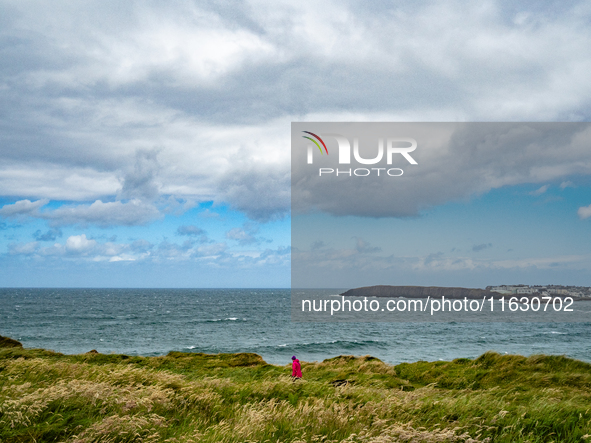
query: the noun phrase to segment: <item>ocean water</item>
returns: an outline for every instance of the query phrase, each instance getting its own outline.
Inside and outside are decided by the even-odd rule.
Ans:
[[[489,350],[503,353],[527,355],[540,354],[562,355],[591,362],[591,323],[292,323],[290,319],[290,289],[0,289],[0,334],[19,340],[27,347],[48,349],[67,354],[82,353],[95,349],[102,353],[119,353],[148,356],[163,355],[171,351],[217,353],[222,352],[253,352],[261,355],[270,364],[288,364],[293,354],[305,361],[318,361],[342,354],[371,355],[393,364],[423,360],[449,360],[461,357],[473,358]]]

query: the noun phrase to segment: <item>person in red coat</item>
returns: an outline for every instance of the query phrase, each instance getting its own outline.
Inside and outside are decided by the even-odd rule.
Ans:
[[[299,360],[295,357],[297,356],[292,356],[292,377],[298,378],[302,378],[301,366]]]

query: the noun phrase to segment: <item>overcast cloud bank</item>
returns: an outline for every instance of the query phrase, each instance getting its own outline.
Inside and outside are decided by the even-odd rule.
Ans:
[[[289,210],[289,163],[288,122],[292,120],[444,120],[586,120],[590,117],[591,86],[586,77],[591,70],[589,2],[525,3],[518,7],[510,3],[491,1],[470,5],[453,1],[406,4],[374,3],[371,8],[357,2],[302,2],[296,7],[290,2],[231,2],[226,5],[185,1],[176,4],[92,2],[62,4],[59,8],[39,1],[36,5],[2,2],[3,20],[0,44],[3,61],[0,95],[2,113],[0,187],[2,195],[32,200],[39,199],[110,202],[114,198],[151,200],[162,194],[180,199],[225,201],[257,222],[285,216]],[[111,220],[111,224],[143,222],[154,216],[151,208],[131,204],[125,209],[136,214]],[[97,212],[102,224],[107,208],[71,212],[69,222],[78,223]],[[510,177],[495,177],[489,186],[515,183]],[[453,190],[433,204],[457,196]]]

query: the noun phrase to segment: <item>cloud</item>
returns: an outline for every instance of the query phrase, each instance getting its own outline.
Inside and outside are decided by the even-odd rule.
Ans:
[[[577,212],[579,217],[582,219],[586,219],[590,217],[591,217],[591,205],[584,207],[580,207]]]
[[[254,167],[232,170],[222,177],[219,186],[223,200],[227,202],[235,209],[243,212],[254,221],[265,222],[284,217],[290,212],[290,173],[286,166]]]
[[[321,240],[316,240],[318,241],[314,241],[310,246],[311,251],[312,250],[321,249],[325,247],[327,247],[326,246],[325,242]]]
[[[257,244],[266,240],[261,237],[255,237],[255,235],[258,231],[258,228],[252,224],[246,223],[243,228],[234,228],[227,232],[225,236],[228,239],[237,241],[240,245],[244,245]]]
[[[177,234],[179,235],[192,236],[200,236],[206,234],[204,230],[193,225],[190,225],[186,226],[179,226],[177,229]]]
[[[190,240],[186,240],[182,245],[175,244],[166,240],[159,244],[155,253],[157,257],[168,259],[188,259],[191,255],[191,249],[194,243]]]
[[[225,233],[225,237],[230,240],[235,240],[241,245],[259,244],[263,242],[271,242],[273,241],[256,235],[259,231],[259,227],[253,222],[245,222],[242,228],[234,228]]]
[[[436,252],[438,253],[432,253],[430,254],[422,260],[423,265],[432,265],[436,263],[439,263],[444,256],[445,255],[441,252]]]
[[[68,253],[79,254],[85,254],[90,252],[96,247],[97,243],[95,240],[88,240],[85,234],[69,236],[66,241],[65,248]]]
[[[234,228],[226,233],[226,238],[231,240],[235,240],[242,244],[249,244],[254,243],[257,241],[255,237],[248,233],[244,229],[238,228]]]
[[[160,197],[157,201],[158,206],[161,212],[165,214],[171,214],[177,216],[179,216],[183,214],[187,211],[195,207],[199,203],[193,198],[176,198],[170,194],[168,197]]]
[[[289,214],[289,122],[303,121],[588,121],[591,101],[588,9],[584,1],[514,5],[493,1],[468,6],[457,1],[393,3],[382,2],[369,10],[352,1],[319,6],[317,2],[283,3],[255,2],[227,5],[215,2],[185,2],[173,8],[163,3],[132,3],[115,9],[102,2],[70,3],[59,8],[14,2],[1,5],[3,38],[0,47],[5,67],[0,75],[0,102],[5,115],[0,147],[0,194],[8,197],[84,202],[141,199],[149,202],[161,196],[228,203],[255,221],[275,220]],[[439,174],[423,187],[442,185],[431,199],[418,189],[416,205],[401,200],[396,214],[411,215],[429,205],[469,196],[466,190],[476,183],[478,193],[514,181],[541,183],[546,179],[525,166],[528,160],[503,149],[492,161],[480,150],[474,150],[474,162],[467,153],[458,166],[448,160],[442,165],[459,183],[449,183]],[[573,162],[562,159],[554,168],[549,158],[533,163],[557,178],[577,169]],[[580,173],[588,173],[588,155],[581,156]],[[484,174],[481,186],[468,167]]]
[[[58,228],[52,228],[48,230],[48,231],[44,233],[40,230],[35,231],[35,233],[33,233],[33,237],[38,241],[55,241],[58,237],[62,237],[62,231]]]
[[[132,251],[135,252],[140,253],[144,253],[151,250],[154,247],[151,243],[146,240],[142,239],[138,240],[136,240],[132,242],[129,246]]]
[[[355,249],[360,253],[373,253],[381,251],[381,247],[373,247],[367,242],[361,238],[359,237],[354,237],[356,241]]]
[[[185,225],[177,227],[177,235],[188,236],[196,240],[200,244],[212,242],[207,235],[206,231],[196,226],[192,225]]]
[[[489,244],[483,244],[473,245],[472,247],[472,251],[477,252],[479,252],[485,249],[491,248],[492,247],[492,243],[487,243]]]
[[[42,266],[74,266],[86,263],[117,263],[136,262],[139,266],[188,263],[194,269],[226,270],[230,272],[240,269],[259,269],[269,266],[276,270],[279,266],[287,270],[290,262],[290,246],[279,246],[273,249],[267,248],[256,249],[251,247],[248,251],[234,250],[224,242],[216,242],[210,241],[203,243],[190,238],[180,243],[164,240],[157,244],[153,244],[144,239],[135,239],[128,243],[116,243],[112,241],[98,241],[83,233],[69,236],[63,243],[56,242],[48,247],[37,241],[25,243],[10,243],[6,254],[18,257],[22,260],[28,260]]]
[[[131,226],[144,225],[162,216],[156,207],[138,200],[132,200],[128,202],[103,202],[98,200],[89,205],[64,206],[49,212],[44,213],[42,217],[51,221],[51,223],[57,226],[70,225],[77,225],[81,226],[94,225],[104,228],[115,226]]]
[[[289,265],[291,261],[291,247],[279,247],[275,249],[267,249],[261,253],[259,257],[257,257],[258,265]]]
[[[405,281],[416,281],[410,284],[426,285],[425,281],[433,281],[432,285],[441,285],[435,282],[453,275],[452,285],[465,286],[468,279],[474,275],[485,275],[488,280],[491,275],[509,275],[514,272],[546,271],[559,267],[563,270],[588,272],[591,268],[591,255],[584,255],[528,257],[508,260],[459,256],[448,256],[441,252],[430,253],[425,255],[414,255],[402,256],[377,254],[361,254],[349,249],[338,249],[306,250],[293,248],[291,259],[293,287],[351,287],[378,284],[401,284]]]
[[[589,88],[583,80],[588,61],[585,51],[590,32],[585,21],[588,14],[583,2],[570,2],[559,7],[521,5],[519,10],[506,3],[489,1],[481,7],[461,5],[452,1],[405,4],[384,4],[369,11],[351,2],[319,7],[315,2],[300,2],[296,8],[288,3],[253,2],[229,8],[213,3],[186,3],[176,9],[152,3],[113,10],[93,1],[84,8],[73,4],[58,10],[43,9],[32,11],[19,5],[4,6],[6,32],[19,42],[18,50],[7,45],[5,54],[13,76],[23,75],[12,81],[26,92],[44,92],[42,97],[50,100],[49,87],[59,91],[70,88],[89,100],[118,102],[136,96],[148,97],[144,106],[152,102],[216,121],[265,121],[280,114],[302,116],[320,107],[328,112],[342,109],[402,113],[445,110],[450,116],[472,114],[473,120],[514,118],[546,120],[561,113],[573,117],[584,114]],[[311,101],[296,93],[304,89],[317,100]],[[134,124],[133,114],[122,121],[122,125]],[[110,123],[107,115],[99,123]]]
[[[38,250],[39,246],[39,242],[30,242],[28,243],[24,243],[10,244],[8,247],[9,251],[8,251],[10,255],[22,255],[26,256],[34,254]]]
[[[56,226],[75,225],[85,226],[94,225],[104,228],[115,226],[129,226],[144,225],[163,216],[156,207],[149,203],[145,203],[140,200],[105,202],[98,200],[89,205],[65,205],[55,209],[47,209],[42,212],[38,210],[50,202],[46,199],[34,201],[26,200],[20,200],[13,204],[7,204],[0,209],[0,216],[11,218],[23,219],[29,217],[49,220],[54,227],[46,234],[48,239],[41,241],[53,240],[52,235],[58,232]],[[41,232],[37,231],[34,236],[42,236]]]
[[[13,204],[8,204],[3,206],[0,210],[0,216],[10,218],[18,218],[30,216],[38,216],[39,212],[39,208],[48,204],[49,200],[45,199],[39,200],[32,202],[27,199],[18,201]]]
[[[207,244],[197,243],[191,239],[179,244],[165,240],[155,245],[143,239],[137,239],[130,243],[99,242],[94,239],[88,238],[86,234],[70,235],[64,243],[56,243],[50,246],[42,247],[39,242],[19,243],[11,243],[8,248],[8,254],[29,258],[33,258],[37,261],[47,260],[86,261],[96,262],[105,261],[115,262],[124,261],[137,261],[158,263],[180,261],[196,261],[216,266],[232,266],[226,261],[234,256],[228,253],[228,248],[226,244],[209,242]],[[241,257],[238,252],[235,257]]]
[[[139,198],[146,200],[154,200],[159,194],[159,186],[156,182],[156,177],[160,168],[160,166],[157,160],[158,150],[153,150],[149,151],[143,150],[137,150],[135,157],[135,162],[133,171],[129,172],[124,178],[121,194],[124,199]]]
[[[538,189],[529,193],[530,195],[535,196],[539,196],[543,194],[548,190],[549,186],[550,185],[543,185]]]
[[[214,259],[217,263],[219,258],[228,258],[227,254],[228,246],[223,242],[219,242],[197,247],[192,253],[192,256],[201,259]]]
[[[561,183],[559,187],[560,187],[561,190],[563,190],[569,187],[571,187],[573,188],[577,186],[572,182],[570,181],[565,181]]]
[[[0,194],[6,196],[19,196],[33,198],[43,198],[55,200],[63,200],[78,201],[99,199],[115,195],[121,187],[117,173],[113,171],[101,171],[94,169],[98,165],[92,164],[81,167],[61,158],[49,159],[47,163],[36,161],[27,160],[25,154],[19,160],[10,160],[0,146],[0,158],[4,159],[0,167]],[[84,158],[86,153],[80,153],[81,162]],[[32,152],[31,157],[37,157],[38,153]],[[71,160],[76,160],[73,153]]]
[[[470,198],[502,187],[559,180],[576,174],[591,175],[591,152],[588,148],[591,137],[591,123],[398,123],[357,126],[350,124],[323,124],[297,124],[294,130],[305,129],[321,133],[339,133],[351,140],[359,137],[359,144],[365,151],[364,158],[375,157],[378,137],[388,137],[390,132],[416,138],[418,145],[412,156],[418,164],[413,165],[400,156],[394,157],[392,165],[387,165],[385,158],[378,164],[369,167],[397,167],[404,171],[403,176],[395,177],[375,173],[367,177],[326,175],[319,176],[319,167],[339,168],[345,171],[366,165],[353,162],[349,165],[338,165],[338,156],[316,156],[312,167],[306,163],[305,142],[295,133],[293,143],[301,149],[293,151],[292,168],[292,209],[296,214],[316,210],[339,216],[349,215],[372,217],[412,217],[431,207],[453,201],[465,201]],[[337,140],[330,136],[325,136],[329,152],[338,152]],[[537,192],[547,189],[544,184]]]

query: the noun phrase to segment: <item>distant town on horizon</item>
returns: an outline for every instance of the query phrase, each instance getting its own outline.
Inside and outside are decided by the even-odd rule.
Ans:
[[[497,292],[501,294],[531,294],[538,293],[543,296],[558,295],[570,296],[586,298],[591,298],[591,287],[577,286],[549,285],[544,286],[540,285],[528,285],[521,284],[517,285],[510,285],[488,286],[485,289],[493,292]]]

